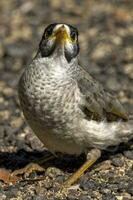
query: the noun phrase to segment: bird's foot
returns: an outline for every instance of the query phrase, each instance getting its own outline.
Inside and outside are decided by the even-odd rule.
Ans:
[[[12,172],[11,176],[16,176],[25,174],[29,175],[30,174],[34,171],[42,172],[46,170],[38,164],[36,163],[29,163],[29,164],[22,168],[14,171]]]
[[[73,175],[72,173],[72,177],[71,175],[69,179],[68,177],[68,181],[67,179],[62,186],[61,190],[64,191],[66,191],[66,188],[72,187],[70,186],[75,183],[82,175],[85,171],[93,165],[101,156],[101,151],[98,149],[92,149],[87,155],[87,160]]]
[[[41,165],[47,162],[48,161],[55,159],[56,155],[55,154],[51,154],[49,155],[43,156],[43,157],[35,161],[34,163],[38,163],[36,164]]]
[[[70,190],[71,188],[71,186],[81,177],[83,173],[95,163],[101,156],[101,151],[97,149],[92,149],[87,155],[87,161],[71,176],[64,182],[60,189],[56,194],[57,198],[65,198],[67,196],[69,188]]]
[[[49,156],[45,156],[41,158],[36,161],[33,162],[35,163],[30,163],[24,167],[20,169],[16,170],[12,172],[11,176],[16,176],[25,174],[28,175],[35,171],[40,172],[44,172],[45,170],[46,169],[40,166],[40,165],[44,164],[46,162],[55,158],[55,156],[53,155],[47,155]]]

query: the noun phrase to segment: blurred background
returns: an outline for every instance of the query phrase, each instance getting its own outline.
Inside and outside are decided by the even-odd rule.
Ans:
[[[82,65],[86,66],[91,75],[101,82],[106,89],[115,91],[114,92],[126,107],[131,114],[133,106],[133,23],[133,0],[0,0],[0,152],[16,152],[21,149],[25,149],[25,151],[30,151],[40,149],[39,141],[35,139],[27,127],[23,128],[22,129],[24,121],[20,112],[17,97],[17,84],[21,73],[24,67],[29,64],[37,51],[39,42],[43,33],[45,27],[50,23],[59,22],[72,24],[78,28],[79,32],[80,51],[79,60]],[[18,157],[10,157],[18,162]],[[8,161],[11,159],[7,155]],[[25,157],[27,156],[25,152]]]

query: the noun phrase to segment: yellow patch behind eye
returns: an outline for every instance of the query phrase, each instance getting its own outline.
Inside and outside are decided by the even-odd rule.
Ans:
[[[48,33],[46,31],[44,36],[46,37],[44,38],[48,38]]]
[[[73,43],[76,43],[77,41],[77,36],[75,32],[72,32],[71,35],[71,39]]]
[[[75,43],[77,42],[77,37],[73,38],[71,38],[72,42]]]

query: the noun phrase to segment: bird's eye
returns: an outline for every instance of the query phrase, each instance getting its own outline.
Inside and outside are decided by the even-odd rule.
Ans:
[[[53,30],[51,29],[47,29],[45,33],[45,37],[47,38],[51,35],[52,35]]]
[[[77,37],[77,35],[75,31],[72,31],[71,34],[70,34],[73,41],[76,41]]]

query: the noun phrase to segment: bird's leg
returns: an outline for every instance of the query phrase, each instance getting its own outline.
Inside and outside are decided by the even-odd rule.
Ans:
[[[63,189],[68,188],[78,180],[76,179],[79,179],[83,173],[97,161],[101,156],[101,151],[98,149],[92,149],[87,155],[87,160],[74,174],[68,178],[69,179],[65,181],[63,185]]]
[[[52,153],[53,154],[50,154],[46,156],[46,155],[37,160],[35,160],[35,164],[36,163],[39,165],[43,165],[41,164],[48,162],[46,161],[52,160],[57,157],[57,155]]]
[[[11,176],[15,176],[25,174],[29,174],[33,172],[34,171],[36,171],[41,172],[45,170],[44,168],[39,165],[41,165],[46,162],[55,158],[55,155],[51,154],[50,154],[46,156],[44,156],[41,158],[37,160],[36,160],[32,163],[27,164],[26,166],[20,169],[16,170],[12,172]]]

